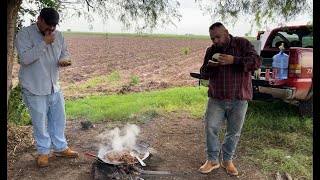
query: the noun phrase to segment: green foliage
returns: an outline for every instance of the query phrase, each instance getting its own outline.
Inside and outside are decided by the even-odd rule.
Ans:
[[[63,9],[69,9],[64,15],[67,17],[72,16],[83,16],[89,23],[94,21],[94,15],[97,15],[101,17],[105,23],[111,18],[117,20],[123,24],[123,29],[126,30],[133,28],[138,32],[142,32],[148,30],[153,30],[156,26],[175,25],[173,21],[180,20],[181,16],[178,9],[180,5],[178,1],[174,0],[141,1],[129,0],[115,0],[111,1],[107,0],[101,1],[84,0],[80,0],[75,3],[66,3],[62,2]]]
[[[129,80],[130,83],[136,84],[140,82],[139,76],[134,75],[130,77]]]
[[[245,161],[252,162],[262,169],[265,174],[273,174],[278,171],[283,175],[286,171],[294,177],[306,177],[306,179],[312,179],[312,146],[313,142],[312,138],[313,134],[313,123],[312,119],[299,117],[298,111],[297,107],[280,101],[272,102],[250,101],[243,129],[240,146],[247,147],[248,156],[244,157]]]
[[[121,76],[120,72],[116,71],[114,71],[108,76],[108,80],[111,81],[118,81],[121,77]]]
[[[106,77],[95,77],[97,78],[90,79],[83,84],[83,86],[87,88],[88,87],[93,87],[98,84],[101,83],[108,81],[108,78]]]
[[[312,170],[312,156],[304,152],[298,151],[300,152],[290,152],[288,147],[282,146],[282,148],[265,147],[260,149],[255,149],[255,155],[251,156],[245,156],[246,161],[250,161],[257,165],[261,168],[264,174],[273,174],[278,171],[281,174],[289,173],[292,177],[296,177],[299,179],[301,179],[297,177],[304,177],[303,179],[311,180],[313,179]],[[305,142],[300,142],[298,143],[302,144]],[[312,150],[312,147],[309,149]]]
[[[188,55],[189,53],[189,48],[185,48],[183,49],[184,55]]]
[[[18,84],[16,87],[12,89],[10,95],[8,105],[8,120],[15,123],[15,124],[22,125],[27,125],[31,124],[31,119],[28,112],[27,108],[24,103],[23,100],[21,88]]]
[[[235,0],[222,0],[218,1],[210,0],[195,0],[204,11],[212,17],[213,21],[222,21],[235,23],[240,17],[244,17],[245,15],[249,15],[247,20],[256,24],[259,28],[263,24],[278,23],[278,25],[284,25],[283,23],[291,20],[296,18],[297,16],[307,12],[310,16],[312,18],[313,11],[312,7],[313,5],[312,1],[306,0],[257,0],[259,1],[251,0],[252,1],[245,0],[241,1]]]
[[[246,124],[244,128],[251,129],[255,129],[258,127],[263,128],[269,130],[278,130],[284,132],[295,132],[299,130],[303,133],[312,134],[312,127],[309,122],[313,120],[306,118],[299,118],[298,107],[285,103],[281,101],[270,102],[254,101],[250,101],[246,117]]]
[[[21,28],[22,27],[23,17],[28,14],[34,17],[38,14],[43,7],[52,7],[60,11],[61,16],[65,18],[69,18],[73,16],[83,16],[89,24],[94,21],[94,16],[97,15],[106,22],[111,18],[121,22],[124,30],[129,29],[133,27],[138,32],[155,29],[156,26],[175,25],[174,21],[176,20],[180,21],[181,17],[179,11],[180,3],[175,0],[140,1],[130,0],[116,0],[108,1],[110,0],[97,1],[87,0],[71,1],[41,0],[34,1],[29,1],[20,6],[17,26]],[[92,28],[92,24],[87,25]]]
[[[152,30],[159,26],[175,25],[175,21],[180,21],[181,17],[182,17],[179,11],[180,4],[179,0],[138,1],[132,0],[117,0],[111,1],[107,0],[101,1],[83,0],[71,2],[50,0],[38,0],[34,1],[28,1],[27,5],[20,6],[18,23],[21,27],[24,15],[28,14],[34,17],[38,14],[39,10],[44,7],[52,7],[58,9],[66,19],[72,16],[82,16],[90,23],[94,21],[94,14],[99,15],[105,23],[111,18],[115,19],[123,24],[123,29],[127,30],[131,28],[135,28],[136,32],[141,33],[147,30],[153,31]],[[286,22],[295,18],[302,13],[309,12],[311,19],[313,14],[312,1],[306,0],[267,0],[251,1],[245,0],[241,1],[233,0],[222,0],[218,1],[210,0],[195,0],[195,3],[199,4],[201,10],[205,13],[211,15],[214,21],[221,20],[235,23],[239,17],[246,15],[251,16],[248,21],[255,22],[258,26],[275,22],[281,23]]]

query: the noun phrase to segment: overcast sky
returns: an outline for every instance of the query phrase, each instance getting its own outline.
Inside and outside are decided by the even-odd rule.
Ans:
[[[158,28],[151,33],[170,34],[189,34],[204,35],[208,35],[208,27],[213,23],[208,15],[204,16],[202,12],[194,1],[195,0],[182,0],[180,6],[180,12],[182,16],[181,21],[175,23],[177,27],[171,26],[165,28]],[[69,28],[71,31],[92,32],[106,32],[110,33],[121,32],[129,32],[133,33],[135,30],[122,31],[122,24],[111,19],[105,25],[99,17],[100,16],[95,16],[95,21],[91,24],[93,28],[90,31],[89,25],[85,19],[81,17],[79,18],[62,19],[62,21],[57,29],[61,31],[67,31]],[[235,36],[243,36],[249,32],[251,25],[245,18],[241,18],[233,27],[232,23],[225,25],[231,34]],[[286,24],[291,25],[301,25],[305,24],[311,20],[309,15],[305,15],[299,17],[293,21]],[[262,29],[253,28],[251,36],[255,36],[258,30]],[[277,26],[276,24],[270,24],[269,27],[271,29]],[[24,25],[28,25],[28,19]]]

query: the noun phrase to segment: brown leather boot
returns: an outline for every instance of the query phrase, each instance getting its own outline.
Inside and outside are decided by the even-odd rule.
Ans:
[[[214,169],[216,169],[220,167],[220,164],[214,161],[208,160],[207,160],[204,165],[201,166],[198,171],[202,173],[206,173],[205,174],[210,172]]]
[[[238,175],[238,171],[236,167],[234,165],[232,161],[233,160],[229,160],[227,161],[226,162],[226,163],[221,162],[221,166],[226,169],[227,173],[231,174],[232,175],[236,175],[234,176]]]
[[[57,156],[62,157],[77,158],[79,155],[79,153],[70,149],[68,146],[67,149],[61,152],[54,152],[54,155]]]
[[[49,154],[40,154],[37,160],[37,165],[40,167],[44,167],[48,166],[48,164]]]

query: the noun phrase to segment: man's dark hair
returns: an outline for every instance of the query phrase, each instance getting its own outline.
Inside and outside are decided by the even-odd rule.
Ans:
[[[43,8],[40,13],[40,17],[44,19],[45,23],[49,25],[57,25],[59,22],[59,15],[57,11],[55,9],[51,8]]]
[[[217,27],[223,26],[223,24],[219,22],[217,22],[213,24],[209,27],[209,30],[213,30],[216,26]]]

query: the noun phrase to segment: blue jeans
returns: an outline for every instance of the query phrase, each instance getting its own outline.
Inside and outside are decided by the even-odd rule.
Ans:
[[[220,100],[209,98],[206,111],[205,118],[206,143],[207,147],[207,156],[208,160],[219,161],[220,144],[218,134],[220,130],[226,119],[226,130],[224,140],[221,151],[222,155],[222,161],[225,162],[232,159],[235,152],[236,147],[240,137],[241,131],[244,121],[248,105],[248,100],[237,100],[233,101],[227,100]]]
[[[23,98],[26,105],[30,114],[34,132],[34,138],[36,142],[39,154],[49,154],[51,146],[55,152],[59,152],[63,151],[67,148],[67,144],[66,139],[64,133],[66,120],[64,99],[61,90],[56,93],[53,92],[49,95],[37,95],[33,94],[26,89],[22,87]]]

